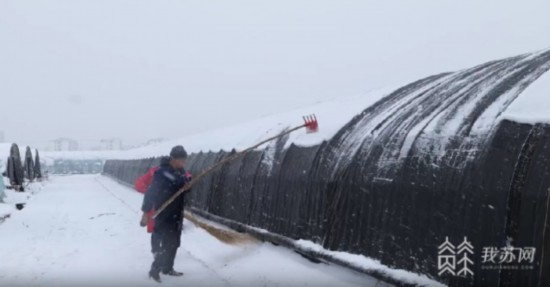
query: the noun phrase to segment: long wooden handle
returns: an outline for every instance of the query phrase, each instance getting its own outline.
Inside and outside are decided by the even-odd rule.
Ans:
[[[226,158],[220,161],[216,164],[203,171],[189,182],[185,186],[179,190],[174,194],[156,210],[152,217],[153,219],[157,217],[161,212],[165,210],[167,206],[171,204],[176,198],[184,192],[190,190],[192,186],[208,174],[224,165],[225,164],[234,160],[244,155],[262,145],[266,143],[284,136],[290,133],[299,129],[307,126],[307,123],[302,125],[298,126],[267,139],[255,145]]]

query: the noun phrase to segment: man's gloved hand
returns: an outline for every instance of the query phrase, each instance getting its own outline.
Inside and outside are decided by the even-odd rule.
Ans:
[[[174,183],[177,188],[180,189],[188,182],[187,176],[186,178],[184,175],[181,175],[177,177]]]
[[[185,186],[191,181],[192,177],[190,173],[188,172],[186,172],[186,173],[180,176],[176,179],[175,185],[179,188],[184,188],[185,190],[189,190],[190,188],[191,187],[187,188]]]
[[[143,213],[143,214],[140,221],[140,226],[143,227],[147,226],[147,225],[151,219],[147,213]]]
[[[189,192],[191,188],[190,183],[192,180],[192,175],[191,173],[187,171],[185,174],[185,178],[186,177],[188,181],[187,180],[185,187],[184,185],[184,189],[187,193],[188,190]]]

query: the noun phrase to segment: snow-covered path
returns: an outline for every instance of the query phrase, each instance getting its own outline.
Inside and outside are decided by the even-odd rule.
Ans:
[[[44,189],[31,198],[24,209],[15,213],[0,226],[0,286],[160,286],[146,277],[152,259],[148,234],[138,224],[142,195],[109,179],[98,175],[79,175],[77,176],[53,177]],[[312,263],[289,250],[266,243],[255,243],[242,247],[230,246],[221,243],[190,223],[185,221],[182,239],[182,245],[178,251],[175,268],[186,273],[180,278],[162,277],[164,286],[380,286],[385,285],[375,279],[336,266]]]

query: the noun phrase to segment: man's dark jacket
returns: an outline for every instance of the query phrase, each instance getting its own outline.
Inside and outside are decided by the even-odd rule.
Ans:
[[[168,157],[161,158],[161,163],[159,168],[154,174],[152,183],[145,194],[141,210],[145,213],[149,212],[153,208],[157,209],[174,194],[184,186],[190,179],[186,177],[186,173],[184,169],[175,169],[170,166]],[[186,191],[175,199],[170,205],[155,218],[155,230],[170,228],[177,228],[181,223],[183,219],[183,210],[185,202],[185,194],[189,191]]]

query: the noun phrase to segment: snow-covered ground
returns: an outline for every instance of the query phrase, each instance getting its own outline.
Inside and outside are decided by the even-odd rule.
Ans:
[[[0,223],[6,217],[10,215],[16,210],[16,204],[25,204],[35,194],[41,191],[44,185],[40,182],[33,182],[25,185],[26,192],[17,192],[13,190],[7,188],[4,190],[5,194],[4,203],[0,203]],[[0,177],[0,180],[4,180],[4,186],[9,186],[9,179],[6,177]]]
[[[148,278],[147,274],[152,258],[150,251],[150,236],[138,225],[142,195],[107,178],[99,175],[54,176],[41,190],[36,189],[23,210],[13,212],[10,218],[0,225],[0,286],[159,286]],[[266,243],[253,243],[243,246],[231,246],[219,242],[201,229],[186,221],[175,268],[185,273],[183,278],[162,277],[164,286],[383,286],[387,285],[373,278],[337,266],[322,264],[314,264],[289,250]]]

